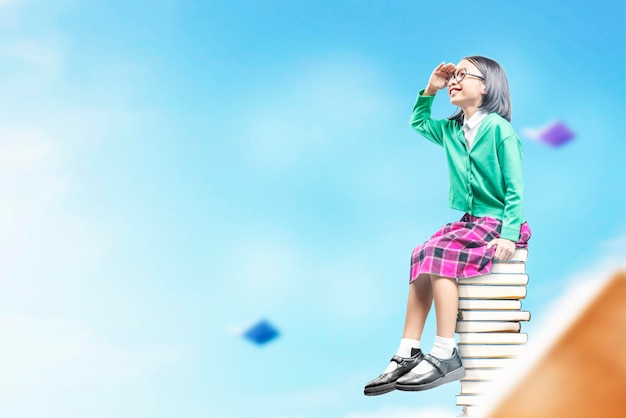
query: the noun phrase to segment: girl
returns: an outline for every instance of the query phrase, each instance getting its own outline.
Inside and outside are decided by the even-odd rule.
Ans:
[[[465,377],[465,371],[454,340],[458,306],[457,280],[491,273],[492,259],[510,260],[516,247],[526,247],[531,234],[528,225],[523,218],[523,185],[521,165],[522,152],[520,140],[510,125],[511,109],[509,88],[505,73],[497,62],[481,56],[472,56],[462,59],[457,65],[441,63],[432,72],[427,87],[419,93],[410,122],[412,127],[428,140],[443,147],[446,153],[450,179],[450,207],[465,212],[459,221],[445,225],[428,240],[413,250],[404,332],[398,350],[383,373],[365,386],[364,395],[379,395],[396,389],[411,391],[425,390]],[[431,108],[436,92],[446,87],[452,104],[460,109],[447,120],[431,120]],[[435,305],[437,335],[431,353],[424,356],[420,348],[420,338],[433,301]]]

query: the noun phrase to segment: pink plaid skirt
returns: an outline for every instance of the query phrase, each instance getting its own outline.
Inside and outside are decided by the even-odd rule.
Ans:
[[[466,213],[459,221],[447,224],[438,231],[426,242],[417,246],[413,251],[411,260],[410,283],[422,274],[430,274],[453,278],[467,278],[491,273],[492,261],[496,250],[495,246],[487,250],[486,246],[489,241],[500,237],[502,222],[492,217],[476,217]],[[525,222],[521,226],[520,237],[515,247],[527,247],[531,234],[529,225]]]

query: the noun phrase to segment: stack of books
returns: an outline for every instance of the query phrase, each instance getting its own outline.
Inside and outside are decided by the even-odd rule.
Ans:
[[[461,406],[465,416],[479,416],[491,385],[497,380],[499,374],[509,366],[519,356],[524,353],[527,335],[521,332],[521,321],[530,321],[530,312],[521,310],[521,299],[525,298],[528,279],[526,272],[528,249],[517,249],[512,259],[506,262],[494,261],[491,274],[459,280],[459,311],[456,331],[460,337],[458,347],[466,372],[466,377],[461,380],[461,392],[457,397],[457,406]]]

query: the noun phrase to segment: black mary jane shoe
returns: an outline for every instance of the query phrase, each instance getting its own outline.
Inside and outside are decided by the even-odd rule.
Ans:
[[[408,373],[399,378],[396,383],[396,389],[404,391],[420,391],[430,389],[446,383],[462,379],[466,374],[460,357],[456,348],[455,348],[451,357],[447,359],[439,359],[430,355],[425,355],[424,360],[432,364],[434,369],[424,374],[419,375],[412,373]]]
[[[396,387],[396,380],[407,373],[425,358],[420,349],[412,349],[411,351],[412,357],[406,358],[395,355],[390,359],[398,364],[397,368],[391,372],[382,374],[375,379],[366,384],[364,391],[364,395],[371,396],[379,395],[393,391]]]

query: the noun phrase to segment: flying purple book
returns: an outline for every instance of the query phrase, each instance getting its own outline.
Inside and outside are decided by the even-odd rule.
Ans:
[[[554,147],[558,147],[572,140],[575,135],[565,124],[559,121],[555,121],[540,129],[524,129],[523,131],[524,135],[532,139],[546,143]]]

